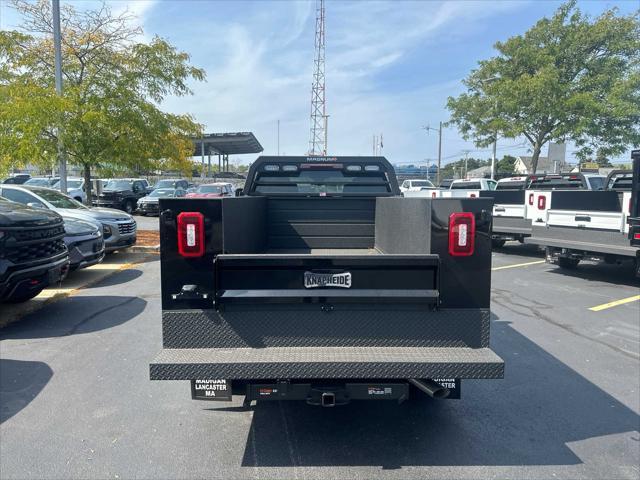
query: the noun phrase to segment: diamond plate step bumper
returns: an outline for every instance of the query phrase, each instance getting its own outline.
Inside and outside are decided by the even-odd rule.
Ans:
[[[150,380],[228,379],[236,380],[277,379],[305,379],[373,378],[382,379],[415,378],[504,378],[504,361],[489,348],[474,348],[393,347],[358,347],[284,348],[272,347],[268,348],[205,349],[163,349],[150,365]]]

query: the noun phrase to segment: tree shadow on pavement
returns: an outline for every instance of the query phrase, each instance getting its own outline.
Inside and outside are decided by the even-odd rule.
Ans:
[[[7,420],[19,412],[35,399],[52,377],[54,373],[46,363],[35,361],[24,361],[9,359],[0,359],[0,424]]]
[[[636,287],[640,286],[640,281],[635,275],[635,268],[631,262],[626,262],[620,265],[595,262],[582,262],[574,269],[568,269],[557,266],[550,266],[550,273],[577,278],[589,281],[603,282],[609,284]]]
[[[94,288],[98,287],[102,287],[113,286],[129,282],[134,280],[140,277],[144,273],[140,270],[131,268],[129,269],[123,270],[115,273],[101,280],[93,286]]]
[[[595,437],[639,431],[640,416],[512,328],[509,322],[499,321],[492,324],[492,346],[505,361],[505,380],[463,380],[461,400],[431,400],[398,405],[391,402],[361,402],[328,409],[309,406],[301,402],[265,402],[256,406],[242,461],[243,466],[380,466],[388,470],[408,466],[489,466],[564,465],[581,464],[582,460],[569,448],[568,444]]]
[[[503,247],[497,248],[493,248],[493,253],[499,253],[505,255],[511,256],[538,257],[544,258],[544,251],[539,249],[538,245],[526,244],[522,244],[518,242],[511,242],[506,243]]]
[[[43,308],[28,315],[0,331],[0,340],[9,339],[20,339],[58,337],[99,331],[123,324],[143,312],[148,303],[142,298],[130,296],[108,296],[92,295],[90,296],[73,296],[47,305]]]

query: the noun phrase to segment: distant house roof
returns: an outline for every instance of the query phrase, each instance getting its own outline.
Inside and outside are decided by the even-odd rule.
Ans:
[[[532,156],[520,156],[516,158],[519,161],[526,171],[520,171],[517,173],[548,173],[554,171],[554,165],[550,164],[552,163],[549,159],[549,157],[545,157],[539,156],[538,161],[536,172],[531,172],[532,160]]]
[[[483,166],[478,168],[470,170],[467,173],[467,178],[482,178],[490,176],[491,172],[491,166]]]

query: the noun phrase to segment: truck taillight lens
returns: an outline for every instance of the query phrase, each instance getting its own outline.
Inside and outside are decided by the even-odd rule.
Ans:
[[[468,196],[471,198],[476,198],[476,194],[472,193]]]
[[[538,209],[540,210],[544,210],[546,206],[546,197],[544,196],[539,196],[538,199]]]
[[[640,240],[640,233],[634,233],[634,240]]]
[[[432,192],[431,196],[433,197],[431,198],[436,198],[436,192]]]
[[[529,205],[533,206],[534,202],[534,195],[535,194],[531,193],[530,192],[528,201]]]
[[[456,213],[452,213],[449,218],[449,244],[448,246],[449,254],[453,256],[469,256],[474,253],[475,241],[475,233],[476,227],[474,214],[469,212],[460,212]]]
[[[178,248],[179,254],[184,257],[200,257],[204,255],[204,218],[202,213],[198,212],[183,212],[178,215],[177,220]]]

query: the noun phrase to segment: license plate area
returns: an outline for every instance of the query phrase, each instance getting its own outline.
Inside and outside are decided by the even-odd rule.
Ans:
[[[204,380],[200,379],[198,380],[191,380],[191,392],[193,400],[222,401],[232,401],[232,396],[231,381],[226,379],[220,379]]]

